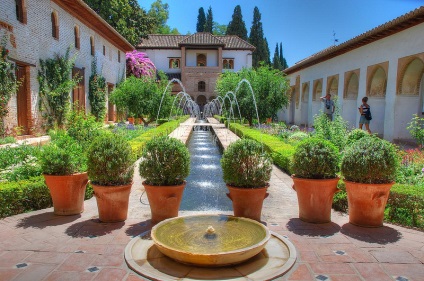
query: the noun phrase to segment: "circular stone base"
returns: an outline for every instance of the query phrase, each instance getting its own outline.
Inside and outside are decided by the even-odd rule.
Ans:
[[[213,268],[206,268],[187,265],[179,263],[163,255],[154,244],[150,237],[150,231],[144,233],[139,236],[132,239],[126,247],[125,252],[125,259],[130,268],[141,275],[152,280],[168,281],[177,280],[223,280],[230,279],[234,281],[249,280],[253,281],[255,280],[260,281],[271,280],[286,273],[294,264],[296,260],[296,251],[294,245],[285,238],[275,233],[271,232],[271,237],[265,247],[259,254],[240,264],[232,266]]]

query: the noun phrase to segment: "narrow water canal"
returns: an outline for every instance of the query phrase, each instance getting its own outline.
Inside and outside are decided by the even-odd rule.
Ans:
[[[180,210],[189,211],[228,211],[232,210],[232,204],[226,195],[227,189],[222,177],[222,170],[220,165],[221,153],[217,143],[214,143],[212,131],[194,130],[191,135],[188,146],[191,156],[191,167],[190,174],[187,179],[187,183],[181,203]]]

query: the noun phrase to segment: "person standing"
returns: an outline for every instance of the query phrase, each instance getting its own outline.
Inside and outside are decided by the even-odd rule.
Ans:
[[[330,121],[334,120],[333,119],[333,114],[335,109],[335,105],[333,100],[331,100],[331,96],[329,93],[325,96],[321,97],[321,101],[323,102],[325,106],[324,108],[324,112],[327,116]]]
[[[362,99],[362,103],[358,109],[361,115],[360,118],[359,123],[359,127],[362,131],[363,125],[364,123],[365,125],[365,127],[368,133],[371,134],[370,127],[369,129],[370,120],[367,119],[366,116],[370,116],[370,107],[367,103],[368,99],[368,97],[363,97]]]

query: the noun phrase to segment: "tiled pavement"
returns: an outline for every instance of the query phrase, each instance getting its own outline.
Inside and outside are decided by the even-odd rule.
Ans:
[[[146,280],[129,269],[124,260],[123,254],[126,244],[135,236],[151,228],[149,206],[145,205],[147,198],[144,193],[140,178],[136,172],[130,198],[130,207],[127,221],[120,223],[99,223],[95,198],[85,201],[85,210],[81,215],[71,216],[54,216],[52,208],[14,216],[0,220],[0,280]],[[296,195],[292,188],[292,179],[274,166],[269,190],[270,196],[264,201],[263,220],[271,230],[287,237],[296,246],[298,258],[292,269],[283,276],[274,280],[331,280],[336,281],[371,280],[424,281],[424,233],[386,223],[382,228],[361,228],[349,224],[347,215],[332,212],[332,222],[325,224],[313,224],[302,222],[297,218],[298,212]],[[190,212],[180,212],[181,216]]]

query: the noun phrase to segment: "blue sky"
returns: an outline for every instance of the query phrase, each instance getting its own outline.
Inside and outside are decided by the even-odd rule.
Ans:
[[[272,59],[276,43],[283,42],[284,56],[290,66],[303,59],[334,44],[333,30],[335,34],[335,38],[339,40],[337,44],[342,43],[360,34],[424,5],[424,0],[161,0],[169,5],[170,17],[167,24],[173,28],[177,28],[181,34],[192,33],[196,32],[198,9],[202,6],[206,12],[211,5],[214,20],[220,24],[228,24],[230,20],[236,5],[240,5],[249,36],[253,18],[253,10],[256,5],[260,9],[265,37],[268,41]],[[141,6],[147,10],[155,0],[138,0]]]

